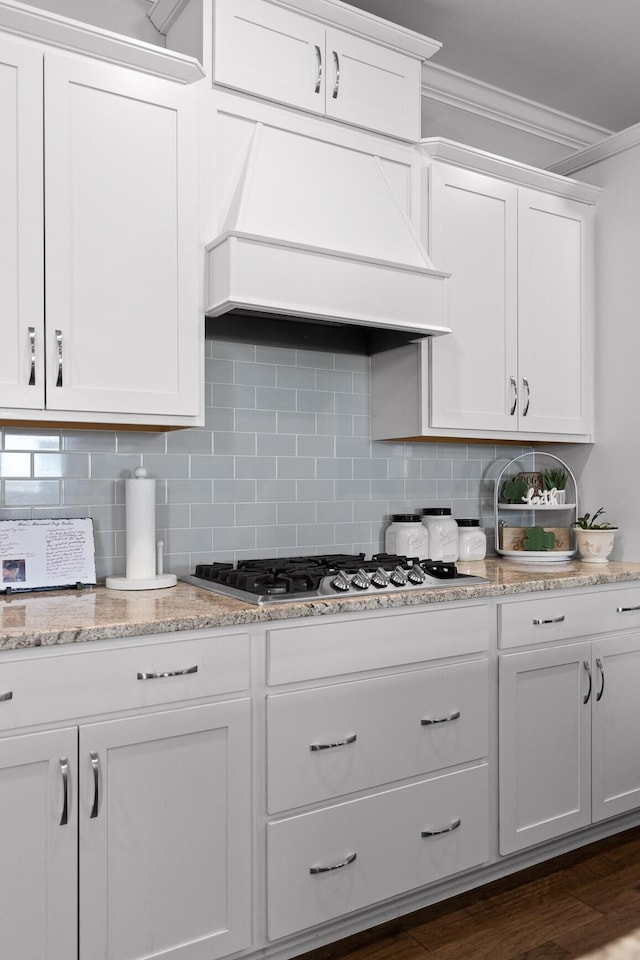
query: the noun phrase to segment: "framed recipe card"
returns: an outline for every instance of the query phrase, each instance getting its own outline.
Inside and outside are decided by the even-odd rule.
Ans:
[[[0,522],[0,591],[33,590],[96,583],[93,523],[91,518],[73,519],[6,520]]]

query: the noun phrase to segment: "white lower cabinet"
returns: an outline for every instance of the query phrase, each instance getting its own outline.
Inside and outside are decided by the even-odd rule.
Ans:
[[[267,796],[267,936],[270,942],[339,918],[486,863],[490,856],[489,769],[489,715],[488,606],[478,601],[468,604],[452,605],[295,623],[267,630],[267,675],[272,686],[266,696]]]
[[[640,607],[632,603],[638,592],[633,588],[624,592],[599,592],[580,599],[591,603],[593,617],[587,638],[499,656],[500,853],[508,854],[640,807],[640,741],[637,734],[640,723],[640,633],[632,622],[640,617]],[[524,620],[530,621],[552,641],[560,631],[571,636],[571,615],[579,609],[578,597],[557,597],[514,604],[502,621],[515,631],[506,635],[506,643],[516,646],[527,635]],[[600,623],[607,624],[618,615],[618,634],[596,637]],[[515,630],[520,609],[524,618],[520,635]],[[530,616],[546,608],[548,616]]]
[[[268,824],[267,832],[268,876],[267,881],[268,935],[271,940],[320,923],[469,868],[488,860],[488,766],[483,764],[463,770]]]
[[[201,698],[227,684],[231,690],[248,688],[247,636],[217,636],[209,633],[200,638],[98,650],[92,673],[92,650],[52,652],[0,661],[0,731],[12,734],[0,737],[0,846],[7,869],[0,872],[0,955],[24,960],[151,960],[216,960],[252,944],[251,885],[251,704],[247,695],[204,703]],[[49,693],[50,713],[74,716],[74,700],[63,680],[64,669],[82,685],[93,685],[97,705],[105,701],[99,684],[104,666],[108,690],[119,664],[124,689],[136,661],[139,692],[136,707],[126,715],[92,721],[84,718],[52,730],[13,733],[12,724],[16,710],[33,723],[38,714],[42,668],[56,664],[54,674],[61,682],[56,702],[55,689]],[[155,702],[153,710],[144,706],[147,698]],[[160,672],[144,673],[148,664]]]
[[[65,776],[68,790],[77,782],[77,727],[15,736],[0,741],[0,845],[3,867],[0,871],[0,952],[3,957],[24,960],[70,960],[76,956],[77,928],[77,804],[65,800]]]

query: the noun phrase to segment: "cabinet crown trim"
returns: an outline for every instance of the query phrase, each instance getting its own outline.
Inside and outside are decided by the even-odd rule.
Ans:
[[[185,84],[189,84],[203,78],[205,74],[201,64],[194,58],[88,24],[66,18],[51,12],[30,7],[15,0],[0,0],[0,31],[31,40],[46,43],[73,53],[82,54],[127,67],[162,78]]]
[[[421,139],[421,152],[425,160],[438,160],[534,189],[594,205],[598,202],[602,193],[600,188],[545,170],[518,161],[510,160],[482,150],[442,138]]]

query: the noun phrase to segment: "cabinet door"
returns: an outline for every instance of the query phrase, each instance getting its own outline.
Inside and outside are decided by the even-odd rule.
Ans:
[[[0,741],[0,845],[3,867],[0,873],[0,949],[3,958],[19,960],[69,960],[77,955],[77,728],[21,735]]]
[[[0,315],[2,319],[2,347],[0,351],[0,406],[41,408],[44,404],[44,283],[42,125],[42,52],[35,47],[6,39],[3,35],[0,39]]]
[[[429,234],[431,259],[440,268],[453,274],[447,282],[446,324],[454,330],[449,336],[431,339],[429,371],[430,427],[505,431],[518,428],[514,384],[517,372],[517,189],[514,185],[469,171],[434,163],[429,172]]]
[[[315,113],[323,114],[325,106],[325,28],[316,21],[260,0],[216,0],[214,40],[214,82],[235,88]]]
[[[411,141],[419,141],[421,126],[421,107],[420,98],[421,66],[420,61],[382,47],[371,41],[328,28],[326,38],[326,76],[325,112],[329,117]]]
[[[500,853],[507,854],[585,826],[591,822],[591,702],[593,695],[591,672],[591,646],[586,642],[530,652],[502,655],[499,661]]]
[[[640,742],[638,736],[640,725],[640,636],[637,632],[630,635],[601,640],[593,644],[594,679],[592,788],[593,794],[593,820],[597,821],[620,814],[640,806]]]
[[[200,359],[202,326],[198,310],[196,101],[192,90],[126,69],[71,56],[47,54],[45,65],[45,179],[46,215],[47,407],[52,410],[95,411],[118,414],[197,415],[200,396]]]
[[[246,699],[81,726],[79,762],[83,783],[80,812],[80,953],[82,957],[126,960],[161,956],[167,960],[211,960],[247,947],[251,942],[250,875],[250,706]]]
[[[591,306],[593,295],[590,264],[592,260],[591,208],[584,203],[520,188],[519,195],[518,303],[519,344],[520,430],[548,433],[589,433],[592,428],[592,392],[593,374]]]

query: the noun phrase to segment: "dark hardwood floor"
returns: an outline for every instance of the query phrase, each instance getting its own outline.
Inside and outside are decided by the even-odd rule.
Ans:
[[[305,960],[640,960],[640,828],[635,828],[485,886],[304,955]]]

